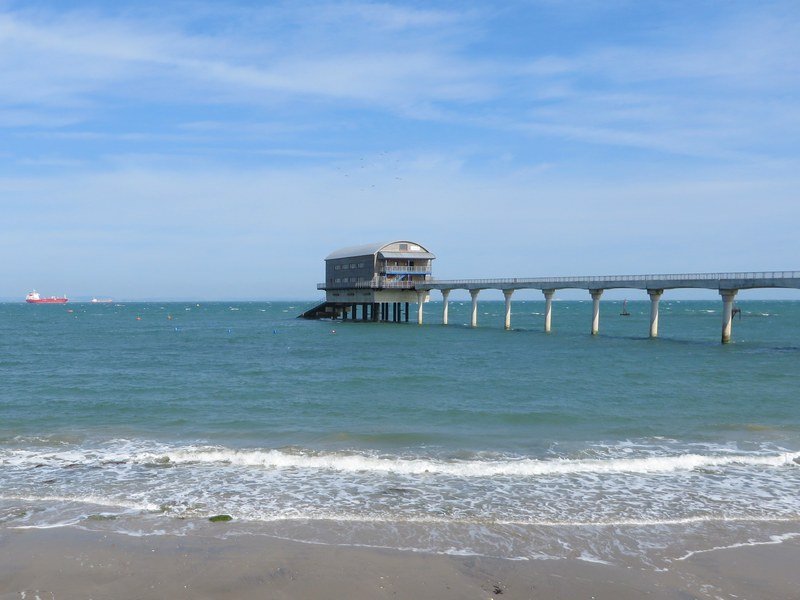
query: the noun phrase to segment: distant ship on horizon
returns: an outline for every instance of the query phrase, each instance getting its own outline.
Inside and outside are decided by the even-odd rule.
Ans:
[[[28,293],[25,299],[26,303],[41,304],[63,304],[68,302],[66,295],[62,297],[57,297],[53,296],[45,298],[41,297],[37,291],[33,290],[32,292]]]
[[[91,298],[91,303],[113,303],[113,299],[109,298],[101,298],[99,299],[95,297]]]

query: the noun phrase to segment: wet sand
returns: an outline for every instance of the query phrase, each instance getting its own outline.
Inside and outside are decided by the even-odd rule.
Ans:
[[[388,550],[306,544],[253,535],[238,536],[222,539],[202,535],[133,537],[120,534],[91,532],[70,528],[42,530],[0,530],[0,599],[129,599],[186,598],[365,599],[382,598],[405,599],[437,598],[446,599],[482,598],[631,600],[636,599],[745,598],[749,600],[800,599],[800,544],[796,539],[782,544],[742,547],[700,553],[674,563],[670,571],[660,572],[570,560],[513,561],[475,557],[429,555]]]

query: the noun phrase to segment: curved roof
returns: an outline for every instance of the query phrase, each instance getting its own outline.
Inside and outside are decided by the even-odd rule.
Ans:
[[[354,246],[345,247],[337,250],[328,255],[325,260],[335,259],[349,257],[372,255],[376,254],[386,247],[394,244],[405,243],[413,244],[422,248],[424,252],[429,252],[420,243],[405,240],[394,240],[392,241],[366,244]]]

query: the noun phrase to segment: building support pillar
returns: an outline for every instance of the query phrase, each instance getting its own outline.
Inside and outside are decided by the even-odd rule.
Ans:
[[[418,309],[417,320],[418,325],[423,325],[423,308],[424,304],[425,292],[417,292],[418,305]]]
[[[738,290],[734,289],[729,290],[720,290],[723,302],[723,309],[722,332],[721,341],[724,345],[730,342],[732,330],[732,320],[733,302]]]
[[[443,325],[448,325],[448,308],[449,306],[448,301],[448,297],[451,291],[452,290],[446,289],[441,290],[442,295],[443,309],[443,314],[442,319]]]
[[[552,313],[552,300],[556,289],[546,289],[542,291],[545,298],[545,310],[544,329],[545,333],[551,333]]]
[[[472,301],[471,320],[471,327],[477,327],[478,296],[480,289],[470,289],[469,292],[471,296]]]
[[[598,335],[599,331],[600,303],[600,299],[604,290],[602,289],[589,289],[593,302],[593,311],[592,318],[591,335]]]
[[[511,329],[511,299],[514,292],[512,288],[507,290],[503,290],[505,301],[505,314],[504,327],[507,331]]]
[[[406,323],[409,322],[409,304],[407,301],[405,304],[405,321]]]
[[[659,302],[663,293],[663,289],[648,289],[647,292],[651,300],[650,323],[650,327],[649,338],[658,338],[659,308]]]

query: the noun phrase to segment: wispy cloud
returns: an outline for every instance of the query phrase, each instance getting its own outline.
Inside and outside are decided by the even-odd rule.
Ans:
[[[0,123],[29,122],[24,116],[40,115],[39,126],[59,126],[113,111],[116,105],[135,102],[147,105],[243,106],[284,111],[284,118],[299,120],[298,106],[304,106],[305,118],[329,119],[338,111],[373,109],[400,118],[521,132],[527,135],[723,159],[747,156],[754,137],[797,127],[796,108],[790,97],[798,91],[800,28],[792,21],[748,13],[691,28],[679,27],[655,32],[651,39],[617,43],[503,52],[499,49],[475,50],[497,25],[489,12],[347,2],[283,4],[249,11],[250,23],[245,23],[240,9],[204,8],[223,24],[215,28],[193,26],[191,17],[158,19],[146,12],[113,13],[15,10],[0,15],[0,99],[9,111]],[[534,17],[518,7],[521,17]]]

